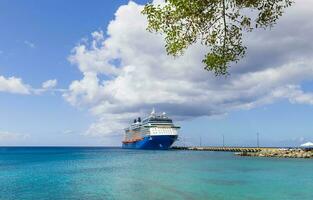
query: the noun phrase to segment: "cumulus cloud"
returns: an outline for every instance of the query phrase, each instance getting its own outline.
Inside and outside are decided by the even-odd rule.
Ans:
[[[1,76],[0,77],[0,92],[4,92],[20,94],[30,94],[30,89],[32,88],[28,85],[23,83],[22,79],[14,77],[14,76],[6,78],[7,77]]]
[[[58,81],[57,83],[57,79],[53,79],[45,81],[42,84],[41,88],[33,88],[32,91],[33,93],[38,95],[43,93],[46,92],[50,92],[52,93],[59,92],[63,94],[65,91],[66,93],[66,89],[58,88],[56,88]]]
[[[280,88],[273,92],[274,96],[283,97],[289,99],[290,102],[293,103],[306,104],[313,105],[313,93],[306,93],[301,90],[300,86],[296,85],[287,85],[286,87]]]
[[[48,80],[42,83],[42,88],[45,89],[50,89],[55,88],[57,84],[57,80],[55,79],[50,79],[52,80]]]
[[[204,46],[197,44],[190,47],[182,57],[174,58],[169,56],[165,53],[163,36],[146,32],[147,21],[140,12],[144,6],[131,2],[122,6],[115,12],[115,19],[111,21],[107,28],[106,32],[98,31],[91,33],[91,39],[74,47],[69,59],[72,64],[77,65],[83,76],[82,80],[74,80],[70,85],[68,90],[63,97],[74,106],[86,106],[97,119],[86,132],[87,135],[104,136],[119,134],[131,119],[140,115],[146,114],[154,107],[161,111],[165,111],[179,121],[194,117],[223,115],[228,112],[238,109],[249,109],[266,104],[272,103],[279,99],[288,99],[294,103],[301,103],[312,104],[313,94],[302,92],[301,87],[302,80],[313,80],[313,72],[312,45],[307,42],[313,33],[313,25],[311,19],[313,15],[311,8],[313,4],[310,0],[298,0],[294,7],[290,8],[273,31],[258,31],[247,36],[248,56],[242,61],[231,68],[231,76],[218,78],[208,72],[204,71],[201,61],[207,50]]]
[[[20,78],[14,77],[14,76],[6,78],[7,77],[1,76],[0,77],[0,92],[3,92],[15,94],[21,94],[25,95],[36,94],[41,94],[44,92],[59,92],[63,93],[67,91],[64,89],[59,88],[55,88],[57,85],[57,80],[55,79],[48,80],[43,82],[41,88],[34,88],[31,86],[22,82],[24,81]]]

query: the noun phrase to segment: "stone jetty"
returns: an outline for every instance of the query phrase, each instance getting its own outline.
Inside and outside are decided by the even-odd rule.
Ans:
[[[312,150],[308,151],[301,149],[286,149],[274,148],[272,149],[264,149],[258,152],[244,152],[236,153],[236,155],[243,156],[248,156],[265,157],[269,157],[288,158],[313,158],[313,152]]]
[[[181,150],[185,150],[202,151],[218,151],[235,152],[258,152],[266,148],[252,147],[228,147],[208,146],[202,147],[197,146],[191,147],[185,147],[173,146],[172,149]],[[266,149],[268,149],[267,147]]]
[[[313,150],[307,150],[299,148],[288,148],[264,147],[208,147],[210,146],[202,147],[181,147],[175,146],[171,148],[177,150],[182,150],[203,151],[220,151],[231,152],[235,152],[235,155],[242,156],[266,157],[270,157],[289,158],[313,158]]]

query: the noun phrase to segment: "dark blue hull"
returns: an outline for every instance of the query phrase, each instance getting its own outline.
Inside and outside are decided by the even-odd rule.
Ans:
[[[177,137],[177,135],[164,135],[162,136],[151,136],[143,138],[142,140],[130,143],[123,143],[123,148],[136,149],[146,149],[165,150],[170,148],[172,144],[176,141]]]

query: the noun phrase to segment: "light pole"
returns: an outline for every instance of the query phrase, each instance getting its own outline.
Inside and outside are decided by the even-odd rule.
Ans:
[[[257,132],[257,146],[259,149],[259,132]]]
[[[185,147],[186,146],[185,143],[185,138],[183,137],[181,137],[182,146]]]
[[[225,147],[225,145],[224,134],[222,135],[223,141],[223,147]]]

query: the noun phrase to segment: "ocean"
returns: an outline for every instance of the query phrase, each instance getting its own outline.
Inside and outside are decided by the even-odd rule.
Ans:
[[[239,157],[227,152],[182,151],[176,150],[163,151],[133,150],[128,150],[117,148],[91,148],[81,147],[71,148],[39,147],[17,148],[1,147],[0,152],[0,200],[51,200],[55,199],[78,200],[161,200],[174,199],[199,200],[240,200],[244,199],[251,200],[292,200],[313,200],[313,159],[285,159],[271,158]]]

